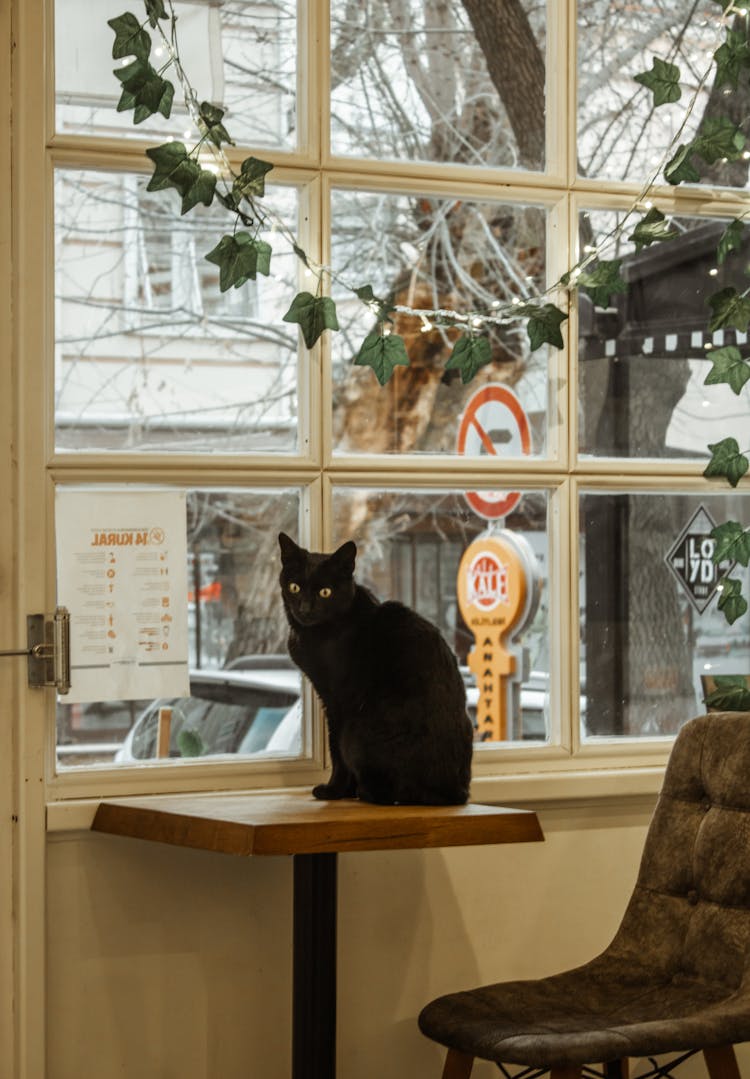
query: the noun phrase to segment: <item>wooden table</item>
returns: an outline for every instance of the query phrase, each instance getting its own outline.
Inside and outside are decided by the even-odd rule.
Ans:
[[[335,1079],[337,856],[339,852],[511,843],[543,840],[543,836],[535,812],[473,804],[455,807],[376,806],[356,801],[320,802],[307,793],[276,794],[178,795],[102,801],[91,826],[94,831],[199,849],[246,856],[292,855],[294,864],[293,933],[292,1079]]]

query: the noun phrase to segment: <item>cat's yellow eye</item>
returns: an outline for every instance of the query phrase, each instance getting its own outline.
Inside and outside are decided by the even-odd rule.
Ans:
[[[300,586],[294,582],[289,583],[289,590],[292,594],[296,594],[300,592]]]
[[[325,587],[319,590],[319,595],[323,598],[328,598],[332,595],[332,591],[329,587]]]

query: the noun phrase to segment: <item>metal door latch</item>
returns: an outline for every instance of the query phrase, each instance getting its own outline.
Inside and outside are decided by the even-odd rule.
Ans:
[[[58,693],[65,694],[70,691],[70,638],[69,634],[70,616],[68,609],[59,605],[51,619],[43,614],[27,615],[27,648],[18,650],[0,650],[0,657],[26,656],[28,667],[28,686],[34,688],[52,686],[56,687]]]

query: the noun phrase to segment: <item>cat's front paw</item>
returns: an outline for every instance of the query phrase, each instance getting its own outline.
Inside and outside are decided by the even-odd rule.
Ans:
[[[325,784],[318,784],[312,790],[312,794],[316,799],[323,800],[336,800],[348,797],[347,791],[337,787],[330,783]]]

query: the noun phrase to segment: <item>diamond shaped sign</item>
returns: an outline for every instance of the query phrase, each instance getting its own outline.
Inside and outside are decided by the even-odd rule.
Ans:
[[[735,565],[735,561],[725,560],[718,564],[712,561],[716,543],[710,534],[716,525],[707,509],[701,505],[683,530],[673,546],[665,557],[665,561],[683,588],[692,605],[701,615],[713,598],[721,580]]]

